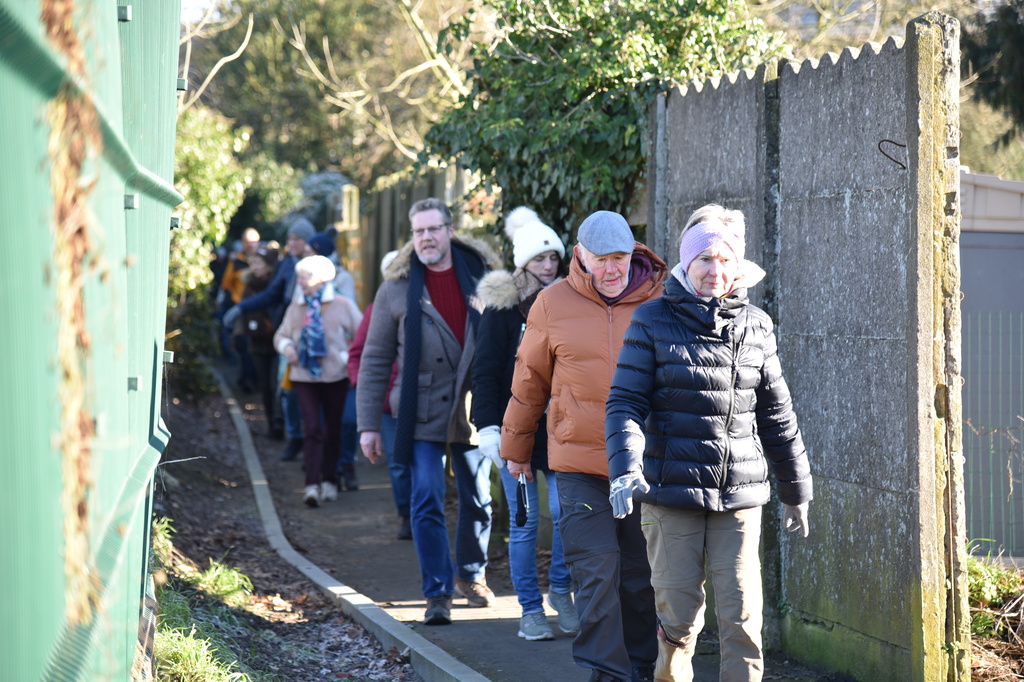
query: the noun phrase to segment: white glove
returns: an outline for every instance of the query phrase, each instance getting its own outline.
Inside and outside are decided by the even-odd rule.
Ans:
[[[485,427],[479,431],[479,448],[483,455],[493,462],[500,469],[506,465],[500,456],[500,444],[501,436],[500,427],[492,425]]]
[[[809,502],[794,506],[784,504],[783,525],[784,529],[791,531],[801,531],[803,537],[807,537],[809,533],[809,527],[808,514]]]
[[[634,472],[629,472],[618,477],[611,482],[609,497],[615,519],[622,519],[633,512],[633,491],[637,488],[642,494],[648,492],[651,488],[644,478],[642,473]]]
[[[242,310],[238,305],[234,305],[225,312],[222,319],[223,327],[227,329],[233,329],[237,320],[242,314]]]

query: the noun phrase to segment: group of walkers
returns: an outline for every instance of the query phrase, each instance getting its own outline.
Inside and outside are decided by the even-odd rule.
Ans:
[[[287,237],[283,254],[275,243],[262,243],[256,229],[244,230],[241,250],[233,254],[220,279],[223,336],[239,358],[239,386],[244,390],[254,388],[260,393],[268,422],[268,436],[279,439],[288,436],[282,460],[295,460],[301,453],[305,475],[304,502],[312,507],[337,498],[338,491],[359,489],[355,464],[357,436],[354,417],[345,418],[347,404],[354,415],[354,400],[348,380],[349,350],[363,317],[356,303],[354,279],[337,259],[334,235],[317,232],[306,218],[298,214],[287,219]]]
[[[503,271],[488,245],[456,234],[450,207],[431,197],[411,206],[411,241],[381,262],[384,280],[365,316],[346,298],[328,253],[300,254],[318,238],[301,218],[289,227],[288,254],[266,284],[242,294],[223,319],[252,330],[252,314],[283,305],[281,319],[257,320],[257,329],[275,329],[269,348],[282,358],[285,391],[295,392],[304,431],[287,426],[290,444],[302,438],[309,506],[336,498],[345,461],[344,432],[350,433],[371,463],[386,456],[403,536],[414,540],[426,606],[424,625],[450,624],[453,597],[465,598],[471,607],[490,607],[495,597],[485,581],[491,528],[491,466],[496,464],[514,524],[509,536],[510,574],[522,611],[518,635],[528,641],[553,639],[544,611],[536,558],[540,512],[536,474],[544,475],[553,526],[547,600],[563,633],[574,634],[573,658],[595,680],[691,680],[696,639],[704,624],[706,562],[715,588],[723,680],[760,680],[763,676],[761,571],[758,553],[762,507],[770,500],[769,468],[783,507],[783,527],[807,535],[812,485],[809,465],[777,353],[772,320],[746,297],[766,273],[746,258],[743,214],[710,204],[693,213],[679,237],[679,263],[673,268],[635,238],[624,217],[599,210],[582,221],[567,266],[563,241],[533,210],[521,206],[505,217],[515,270]],[[458,499],[453,561],[444,507],[447,465],[454,472]],[[261,354],[271,353],[266,344],[251,344]],[[249,279],[268,280],[261,267]],[[274,364],[262,357],[265,376]]]
[[[705,557],[716,589],[724,680],[758,680],[762,678],[760,534],[761,507],[769,501],[769,467],[777,482],[785,528],[807,535],[812,476],[778,358],[771,319],[748,301],[747,292],[765,273],[745,258],[743,214],[710,204],[693,213],[680,237],[678,265],[672,269],[634,237],[623,216],[599,210],[582,222],[566,269],[564,243],[532,210],[520,207],[505,217],[516,269],[500,271],[488,246],[456,234],[450,208],[438,199],[425,199],[410,209],[411,239],[386,268],[372,307],[357,382],[357,425],[362,453],[373,462],[382,456],[409,469],[411,530],[419,562],[427,625],[450,624],[452,598],[465,597],[470,606],[489,607],[494,597],[486,582],[487,550],[491,526],[490,465],[498,465],[509,508],[519,513],[509,539],[510,569],[522,612],[518,635],[528,640],[552,639],[537,575],[536,550],[539,508],[535,474],[542,472],[548,484],[553,533],[548,599],[562,632],[574,633],[573,660],[591,671],[590,680],[690,680],[697,635],[703,627]],[[453,563],[444,510],[445,472],[448,457],[457,482],[458,506]],[[386,437],[385,417],[393,418],[394,438]]]

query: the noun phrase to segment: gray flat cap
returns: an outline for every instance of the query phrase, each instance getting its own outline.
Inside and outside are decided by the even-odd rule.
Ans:
[[[623,216],[615,212],[601,210],[594,212],[583,221],[578,230],[577,239],[588,251],[597,256],[602,256],[614,253],[632,253],[634,249],[634,236],[627,222]]]

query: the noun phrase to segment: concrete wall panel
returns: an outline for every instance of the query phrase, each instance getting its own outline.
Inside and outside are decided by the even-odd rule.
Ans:
[[[905,491],[915,486],[917,472],[907,428],[909,406],[906,400],[907,377],[904,346],[887,339],[871,339],[829,335],[792,337],[781,355],[815,478],[821,476],[880,491]],[[810,570],[816,570],[831,561],[834,556],[822,554]],[[796,367],[813,364],[816,373],[794,371]],[[872,371],[863,371],[865,366],[873,367]],[[813,502],[815,517],[819,511]]]
[[[810,510],[811,536],[805,539],[783,533],[771,513],[765,515],[766,644],[861,680],[968,680],[963,571],[962,482],[959,466],[959,265],[955,257],[960,217],[956,190],[959,27],[954,20],[934,12],[909,24],[907,38],[845,51],[816,63],[767,63],[755,72],[677,91],[654,107],[653,226],[655,248],[672,264],[680,227],[694,208],[711,201],[742,210],[748,220],[747,255],[764,266],[769,276],[750,296],[776,319],[781,358],[808,449],[817,490]]]
[[[907,548],[914,543],[915,525],[909,510],[914,504],[907,492],[878,491],[859,484],[848,483],[822,475],[818,478],[814,506],[814,544],[792,540],[785,543],[791,566],[815,566],[815,571],[786,570],[783,579],[787,605],[807,621],[833,624],[870,638],[889,643],[895,648],[910,648],[913,625],[912,586],[916,579],[916,562],[907,556]],[[820,570],[819,556],[826,551],[832,558],[828,570]],[[886,533],[868,533],[864,530],[880,526],[888,527]]]
[[[764,240],[763,215],[764,171],[762,68],[757,71],[746,71],[669,93],[663,125],[666,132],[667,153],[672,160],[658,180],[667,202],[666,220],[653,227],[655,246],[671,267],[678,261],[678,239],[685,221],[694,210],[708,203],[717,203],[743,212],[746,220],[750,259],[761,262]],[[760,291],[754,291],[751,298],[759,303]]]
[[[869,44],[860,49],[846,48],[840,56],[828,55],[815,66],[814,62],[786,63],[779,70],[781,183],[788,196],[815,196],[849,192],[870,191],[880,188],[906,186],[906,169],[887,157],[886,153],[907,167],[906,92],[906,57],[899,40],[891,39],[882,46]]]
[[[780,215],[779,262],[777,274],[780,304],[777,321],[782,334],[838,335],[851,337],[906,339],[910,303],[906,284],[909,261],[913,251],[906,188],[880,188],[874,191],[852,192],[822,196],[790,195],[784,187]],[[872,373],[876,368],[863,366],[855,371]]]

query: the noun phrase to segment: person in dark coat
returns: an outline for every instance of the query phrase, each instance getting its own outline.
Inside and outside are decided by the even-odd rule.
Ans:
[[[711,204],[697,210],[688,221],[680,239],[679,263],[671,272],[661,298],[638,307],[627,330],[606,405],[606,436],[612,506],[617,518],[631,513],[634,499],[640,502],[660,626],[656,680],[693,680],[692,659],[697,638],[704,624],[706,559],[714,583],[721,649],[721,680],[762,680],[762,579],[758,553],[762,508],[770,499],[769,464],[775,476],[786,529],[808,534],[807,511],[813,493],[809,464],[777,352],[772,319],[747,301],[747,289],[760,281],[766,273],[745,258],[743,213]]]
[[[508,506],[513,517],[518,513],[517,482],[500,457],[500,430],[506,406],[510,397],[517,349],[526,325],[526,317],[539,292],[565,275],[564,246],[557,234],[528,207],[518,207],[506,217],[505,230],[513,245],[514,272],[499,270],[486,274],[477,289],[477,295],[484,307],[477,331],[477,350],[472,368],[473,386],[472,419],[480,434],[480,449],[499,469]],[[539,588],[536,551],[540,518],[540,506],[536,479],[525,484],[529,503],[524,525],[511,524],[509,535],[510,573],[522,612],[517,636],[528,640],[551,640],[554,635],[544,616],[543,596]],[[548,468],[546,428],[543,416],[534,443],[531,465],[534,472],[542,471],[548,484],[548,505],[553,523],[548,600],[558,615],[558,627],[567,634],[578,632],[579,624],[572,595],[572,580],[564,559],[558,521],[560,512],[555,474]]]
[[[243,299],[225,313],[223,320],[224,326],[231,327],[244,314],[260,310],[268,310],[275,325],[279,325],[293,297],[296,285],[295,265],[303,256],[307,241],[316,234],[313,225],[303,216],[296,214],[287,219],[288,229],[285,253],[280,254],[276,271],[268,286],[258,294]],[[303,450],[303,429],[297,400],[293,390],[282,386],[280,391],[281,409],[283,420],[275,419],[275,424],[281,421],[288,438],[288,444],[281,458],[285,461],[294,460]],[[278,377],[282,377],[287,363],[279,356]]]
[[[252,357],[256,379],[256,387],[261,395],[270,434],[280,437],[279,433],[274,433],[273,419],[277,386],[277,353],[273,344],[273,336],[276,328],[267,310],[263,309],[244,314],[236,327],[236,332],[247,336],[249,353]],[[243,276],[245,281],[242,298],[256,296],[268,287],[277,261],[277,252],[261,246],[255,253],[250,254],[247,268]]]

